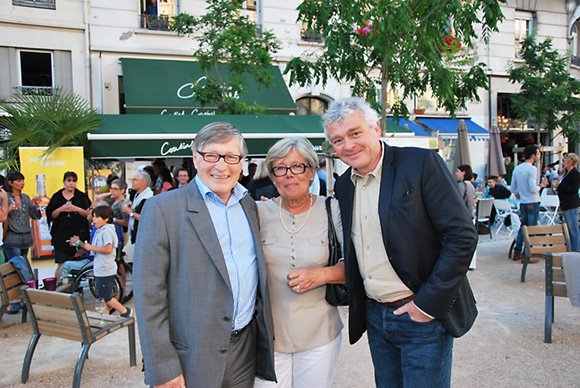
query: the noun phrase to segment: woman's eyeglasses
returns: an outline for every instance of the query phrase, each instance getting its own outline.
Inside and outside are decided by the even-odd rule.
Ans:
[[[287,175],[288,170],[290,170],[293,174],[298,175],[303,174],[306,170],[306,168],[310,168],[311,166],[303,163],[299,163],[288,167],[284,166],[277,166],[273,167],[271,171],[273,175],[277,177],[281,177]]]

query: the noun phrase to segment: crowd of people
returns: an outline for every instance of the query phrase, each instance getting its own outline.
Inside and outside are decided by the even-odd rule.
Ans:
[[[98,296],[124,317],[134,313],[112,297],[112,276],[117,273],[115,259],[122,251],[132,257],[135,306],[144,364],[145,383],[157,387],[331,387],[340,354],[343,325],[336,304],[328,302],[327,287],[347,283],[349,291],[349,343],[356,343],[366,331],[378,387],[428,386],[450,387],[453,341],[470,330],[478,313],[467,276],[479,238],[473,221],[478,190],[496,198],[519,197],[522,224],[536,224],[540,189],[548,185],[548,179],[536,185],[538,146],[527,146],[524,161],[512,170],[510,190],[504,178],[490,175],[480,188],[473,184],[475,177],[470,165],[459,165],[454,179],[441,157],[430,149],[391,147],[380,139],[379,116],[363,98],[352,97],[334,102],[322,117],[325,134],[340,159],[350,168],[339,177],[332,177],[337,199],[325,200],[327,174],[310,141],[299,137],[283,138],[271,147],[264,161],[248,165],[248,175],[243,175],[243,161],[248,152],[240,131],[228,122],[212,122],[198,132],[192,146],[193,168],[178,166],[171,172],[161,159],[141,169],[132,177],[130,194],[124,181],[112,175],[94,204],[77,187],[77,174],[68,171],[63,178],[64,188],[53,195],[46,210],[50,223],[58,277],[71,268],[67,263],[74,257],[88,261],[84,252],[93,253]],[[23,195],[24,177],[11,172],[0,195],[0,219],[8,228],[4,236],[5,255],[26,255],[31,243],[30,220],[39,218],[38,199]],[[576,154],[565,154],[562,163],[565,173],[551,184],[559,194],[566,223],[571,223],[572,248],[578,250],[578,215],[580,179]],[[329,241],[329,225],[337,231],[342,256],[337,264],[329,265],[329,256],[335,248]],[[521,238],[518,234],[515,255],[522,256]]]

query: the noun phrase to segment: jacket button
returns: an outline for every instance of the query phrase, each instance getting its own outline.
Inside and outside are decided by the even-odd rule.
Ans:
[[[227,352],[227,349],[225,348],[223,348],[218,351],[223,354]]]
[[[226,316],[224,317],[224,321],[229,322],[231,320],[230,317]]]

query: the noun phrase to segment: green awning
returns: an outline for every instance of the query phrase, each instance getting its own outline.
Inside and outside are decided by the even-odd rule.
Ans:
[[[191,85],[204,82],[205,76],[199,66],[198,62],[192,61],[158,60],[151,59],[121,58],[123,74],[123,81],[125,97],[125,106],[127,113],[136,114],[147,114],[192,115],[215,111],[216,107],[207,107],[201,108],[192,93]],[[283,79],[278,66],[271,66],[271,70],[275,80],[275,85],[269,88],[258,86],[249,76],[247,80],[248,90],[245,95],[241,96],[241,100],[251,105],[257,103],[268,108],[266,114],[286,114],[296,111],[296,105]]]
[[[196,133],[207,124],[218,121],[230,122],[240,130],[246,140],[250,155],[258,156],[265,155],[271,146],[279,139],[290,136],[303,136],[310,140],[318,153],[323,153],[324,133],[321,124],[320,116],[262,115],[186,115],[101,115],[102,123],[97,131],[88,134],[92,159],[118,159],[191,157],[191,145]],[[388,132],[411,133],[392,122],[388,122]]]

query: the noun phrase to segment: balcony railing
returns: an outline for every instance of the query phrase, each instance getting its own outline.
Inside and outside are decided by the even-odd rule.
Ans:
[[[56,0],[12,0],[12,4],[15,6],[22,6],[39,8],[48,9],[56,9]]]
[[[573,65],[579,67],[580,67],[580,57],[572,55],[571,58],[571,65]]]
[[[140,24],[141,28],[144,28],[150,30],[169,31],[174,18],[168,15],[161,15],[157,16],[142,14],[140,17]]]
[[[13,87],[17,91],[13,94],[28,95],[51,96],[53,95],[56,88],[52,87],[25,86],[13,86]]]
[[[303,41],[312,42],[316,42],[320,43],[323,42],[324,38],[322,34],[317,32],[312,31],[307,29],[303,29],[301,32],[301,40]]]

